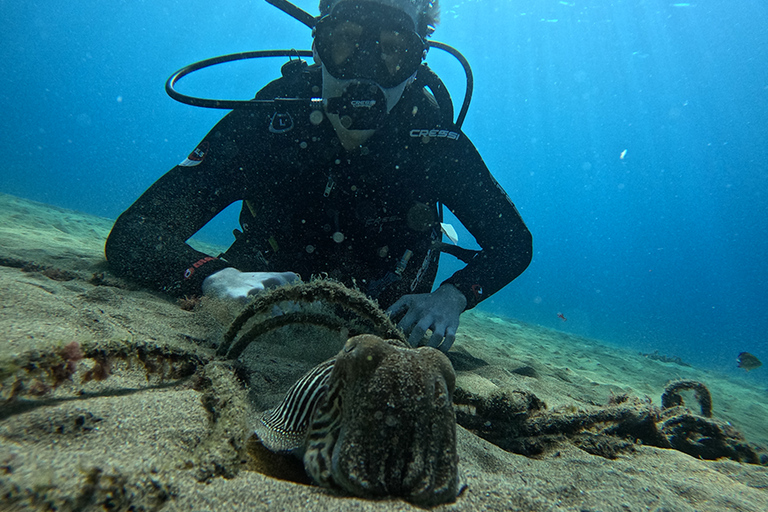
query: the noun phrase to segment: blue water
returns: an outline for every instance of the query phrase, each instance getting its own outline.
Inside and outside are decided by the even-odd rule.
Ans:
[[[768,42],[768,7],[760,0],[707,0],[685,3],[651,0],[620,1],[480,0],[443,3],[443,20],[434,38],[458,47],[471,62],[475,75],[475,95],[464,127],[518,207],[534,235],[535,259],[524,275],[482,305],[485,310],[648,352],[655,351],[735,375],[735,355],[746,350],[768,361]],[[162,84],[172,72],[194,61],[226,53],[268,48],[310,48],[310,30],[263,1],[138,1],[23,2],[0,0],[2,77],[0,83],[0,191],[114,219],[157,178],[184,158],[224,113],[181,105],[166,97]],[[180,87],[185,93],[245,99],[279,72],[279,61],[224,66],[184,80]],[[433,51],[428,59],[460,102],[464,83],[459,65]],[[210,241],[228,244],[235,219],[231,209],[200,234]],[[768,367],[748,374],[748,379],[768,381]],[[300,1],[298,5],[316,14],[316,2]],[[471,245],[471,237],[462,231],[462,245]],[[443,275],[457,267],[446,260]]]

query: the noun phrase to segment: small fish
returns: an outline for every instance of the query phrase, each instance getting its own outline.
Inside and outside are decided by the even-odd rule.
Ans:
[[[755,356],[747,352],[741,352],[738,356],[737,360],[739,368],[743,368],[748,371],[758,368],[762,366],[762,362]]]
[[[567,321],[567,319],[563,314],[559,312],[559,313],[556,315],[564,321]]]

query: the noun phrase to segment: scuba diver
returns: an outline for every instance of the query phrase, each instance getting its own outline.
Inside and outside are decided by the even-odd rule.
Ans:
[[[438,16],[438,0],[320,0],[320,18],[313,19],[313,65],[295,58],[282,67],[282,76],[258,91],[252,108],[236,108],[226,115],[182,162],[159,179],[117,219],[104,248],[112,271],[174,296],[205,295],[244,301],[265,289],[316,276],[326,276],[367,293],[397,319],[412,345],[426,344],[447,352],[454,342],[460,315],[520,276],[532,259],[532,238],[516,208],[486,166],[470,140],[453,121],[453,108],[439,78],[423,63]],[[243,201],[235,243],[217,257],[194,250],[185,242],[221,211],[236,201]],[[472,234],[482,250],[470,251],[442,241],[444,233],[455,242],[455,230],[442,223],[442,207],[449,208]],[[440,252],[452,253],[467,263],[432,291]]]

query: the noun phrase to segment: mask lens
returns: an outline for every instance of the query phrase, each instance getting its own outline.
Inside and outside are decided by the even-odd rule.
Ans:
[[[381,13],[367,11],[363,14],[358,11],[334,13],[321,19],[316,25],[315,42],[319,56],[327,70],[334,77],[340,79],[367,79],[375,81],[383,87],[393,87],[408,79],[419,68],[426,46],[422,38],[407,26],[409,18],[398,10],[391,9],[400,16],[392,18],[393,13],[388,11]],[[383,9],[387,6],[376,6]]]
[[[411,57],[417,50],[409,48],[413,43],[406,33],[392,30],[382,30],[379,41],[380,56],[390,75],[395,76],[399,76],[407,67],[410,72]],[[419,55],[419,61],[421,60]]]
[[[363,32],[363,28],[360,24],[349,22],[342,22],[327,32],[327,56],[334,66],[339,67],[343,67],[347,62],[351,60],[355,53],[359,48]]]

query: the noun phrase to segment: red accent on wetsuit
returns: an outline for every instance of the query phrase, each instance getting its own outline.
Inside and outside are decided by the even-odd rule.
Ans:
[[[192,264],[192,266],[186,269],[184,273],[184,279],[189,279],[194,273],[196,269],[200,267],[206,263],[212,261],[214,261],[218,258],[215,258],[208,256]]]

